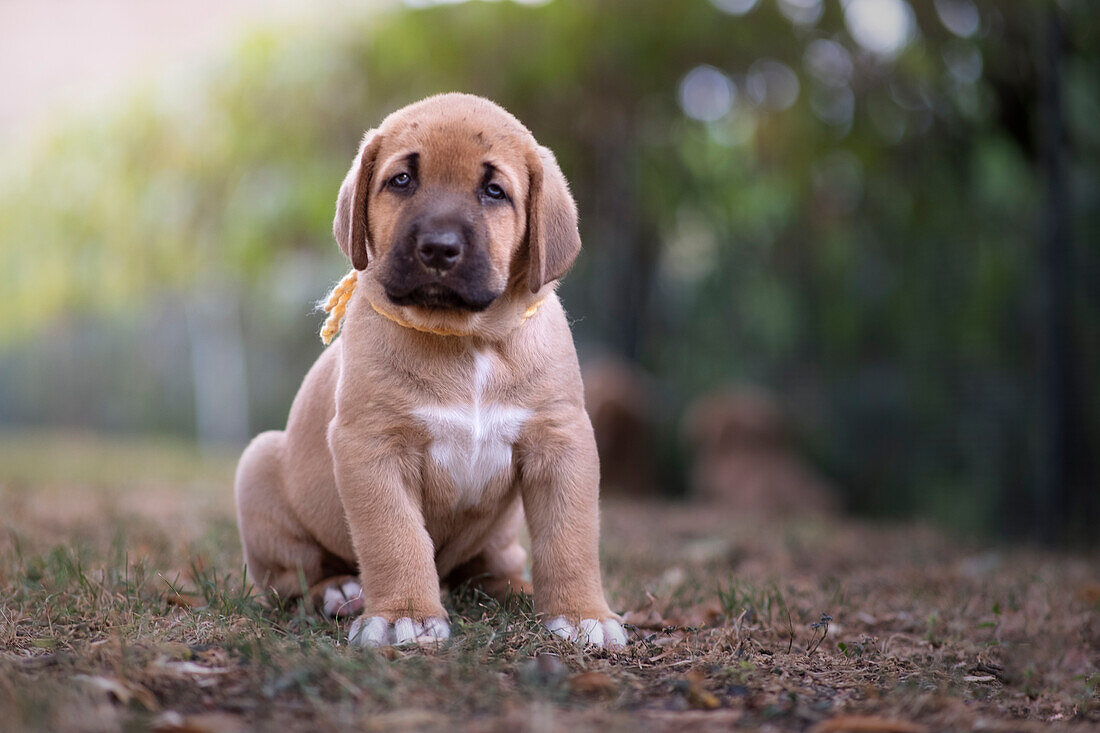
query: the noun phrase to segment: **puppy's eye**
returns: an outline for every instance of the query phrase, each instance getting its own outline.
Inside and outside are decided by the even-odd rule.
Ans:
[[[395,175],[389,180],[388,185],[391,187],[401,189],[408,187],[412,180],[410,175],[406,172],[402,172]]]
[[[494,183],[490,183],[485,187],[484,192],[487,197],[496,200],[502,200],[506,198],[506,195],[502,187]]]

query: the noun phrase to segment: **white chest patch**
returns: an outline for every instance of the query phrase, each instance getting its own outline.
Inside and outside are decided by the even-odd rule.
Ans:
[[[485,396],[492,377],[494,357],[476,350],[473,354],[474,367],[469,398],[465,403],[423,406],[414,410],[413,414],[426,425],[433,439],[429,450],[434,461],[448,471],[458,490],[457,502],[466,505],[474,504],[489,481],[510,467],[512,460],[512,447],[530,414],[529,410],[513,406],[486,402]]]

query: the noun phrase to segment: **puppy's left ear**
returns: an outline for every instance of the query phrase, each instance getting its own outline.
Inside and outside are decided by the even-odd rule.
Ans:
[[[364,136],[357,154],[340,188],[333,226],[334,235],[340,248],[351,261],[356,270],[364,270],[369,263],[368,220],[367,204],[381,137],[375,130],[370,130]]]
[[[537,292],[547,283],[560,278],[571,268],[581,248],[576,204],[569,191],[567,182],[552,152],[543,146],[537,146],[527,156],[530,180],[527,207],[528,286],[532,292]]]

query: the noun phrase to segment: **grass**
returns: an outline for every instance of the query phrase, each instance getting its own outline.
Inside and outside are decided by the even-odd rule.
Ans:
[[[503,607],[465,587],[446,596],[455,638],[441,649],[361,650],[344,647],[347,624],[321,619],[297,602],[273,607],[256,599],[243,579],[230,493],[232,460],[204,457],[157,443],[120,444],[83,438],[40,436],[0,446],[0,455],[19,459],[0,464],[0,719],[5,730],[283,730],[610,729],[750,728],[839,730],[859,724],[866,730],[1093,729],[1100,721],[1100,564],[1096,555],[1057,554],[1031,548],[982,546],[916,526],[810,521],[772,523],[749,521],[689,506],[618,501],[604,505],[604,574],[612,603],[632,626],[633,644],[624,653],[586,652],[542,632],[528,603]]]

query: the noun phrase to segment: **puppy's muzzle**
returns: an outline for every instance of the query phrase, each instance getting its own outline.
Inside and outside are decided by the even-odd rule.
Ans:
[[[458,264],[467,248],[467,239],[460,225],[454,224],[438,224],[421,230],[415,235],[415,251],[418,259],[430,272],[441,273],[451,270]]]
[[[490,286],[491,266],[488,256],[487,234],[483,222],[463,211],[446,210],[442,212],[415,213],[402,223],[383,280],[387,296],[394,304],[475,311],[485,310],[499,294]]]

